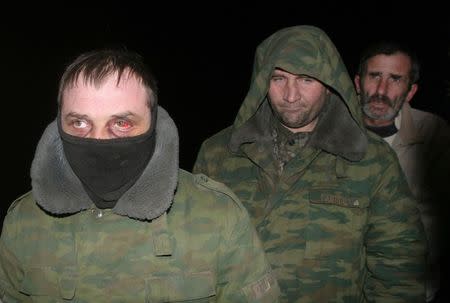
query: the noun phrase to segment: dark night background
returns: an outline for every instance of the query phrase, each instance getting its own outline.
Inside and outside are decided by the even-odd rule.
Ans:
[[[411,103],[415,107],[436,113],[446,119],[450,119],[450,100],[445,90],[445,81],[449,80],[450,23],[444,7],[428,5],[413,8],[408,4],[381,1],[348,5],[314,1],[308,4],[299,1],[299,5],[289,5],[284,2],[257,4],[258,9],[249,9],[247,4],[222,6],[217,3],[209,6],[179,5],[173,4],[171,8],[160,9],[150,4],[143,6],[124,1],[120,5],[110,1],[105,8],[89,6],[77,7],[75,2],[63,7],[46,9],[42,7],[13,10],[4,9],[0,23],[2,66],[2,107],[6,121],[3,125],[3,188],[4,196],[1,208],[0,220],[13,200],[30,189],[29,169],[36,145],[45,127],[56,116],[56,98],[58,81],[66,64],[81,52],[109,46],[124,46],[143,55],[159,81],[160,103],[171,115],[178,126],[180,135],[180,166],[190,171],[201,141],[231,123],[248,89],[255,48],[265,38],[282,27],[304,24],[317,25],[327,32],[336,45],[353,77],[360,51],[370,42],[381,37],[393,37],[407,42],[416,49],[423,66],[419,91]]]

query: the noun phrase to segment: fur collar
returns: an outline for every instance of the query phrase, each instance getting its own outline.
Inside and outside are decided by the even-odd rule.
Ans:
[[[337,95],[332,94],[326,105],[317,125],[307,145],[312,146],[341,157],[351,161],[359,161],[364,157],[368,144],[366,133],[353,118],[343,101]],[[246,143],[270,141],[269,135],[268,125],[270,117],[273,113],[267,100],[265,100],[257,111],[255,115],[251,118],[239,128],[233,131],[229,144],[231,151],[236,153],[241,145]]]
[[[118,201],[112,211],[117,214],[141,220],[151,220],[160,216],[170,207],[175,193],[178,179],[178,161],[179,143],[177,129],[173,121],[165,110],[159,106],[156,129],[156,144],[153,156],[141,176],[136,182]],[[38,144],[31,168],[32,192],[37,202],[43,209],[52,214],[59,215],[72,214],[87,209],[95,207],[85,191],[80,181],[76,176],[65,158],[60,137],[58,133],[56,121],[53,121],[46,129]]]

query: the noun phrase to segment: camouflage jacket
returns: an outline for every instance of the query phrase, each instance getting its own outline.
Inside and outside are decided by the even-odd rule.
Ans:
[[[231,191],[222,184],[213,181],[202,175],[193,175],[177,168],[177,138],[175,126],[163,109],[158,112],[157,140],[154,156],[138,181],[119,200],[113,209],[99,210],[91,203],[62,156],[58,151],[61,143],[54,123],[50,125],[39,144],[32,167],[33,191],[16,200],[11,206],[5,219],[0,242],[0,302],[139,302],[276,302],[279,290],[271,271],[258,238],[245,209]],[[168,157],[171,162],[162,167],[155,167]]]
[[[267,38],[257,49],[250,89],[239,111],[234,124],[208,139],[202,144],[194,169],[228,185],[237,195],[249,211],[277,277],[282,293],[283,302],[424,302],[423,276],[425,257],[425,238],[416,203],[411,195],[395,154],[383,140],[365,132],[352,82],[336,49],[324,32],[311,26],[299,26],[282,30]],[[281,174],[275,168],[274,136],[270,121],[273,116],[266,96],[272,71],[277,67],[292,73],[312,76],[328,86],[333,93],[329,99],[316,127],[305,146],[298,149],[292,158],[285,162]]]

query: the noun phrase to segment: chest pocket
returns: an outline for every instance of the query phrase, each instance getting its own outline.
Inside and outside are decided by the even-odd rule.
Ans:
[[[32,268],[28,268],[25,273],[24,278],[21,285],[20,292],[30,296],[32,298],[32,302],[65,302],[74,298],[76,285],[75,280],[68,273],[61,275],[50,267],[36,267]]]
[[[363,236],[365,232],[368,213],[369,202],[368,198],[360,194],[342,190],[337,188],[314,187],[310,189],[309,198],[309,203],[308,216],[309,222],[306,227],[305,234],[306,245],[305,250],[305,258],[318,259],[328,258],[341,259],[351,259],[358,256],[361,252],[363,244]]]
[[[157,303],[170,302],[209,302],[216,302],[215,281],[213,273],[209,271],[204,272],[184,274],[183,273],[170,275],[161,277],[153,277],[145,280],[148,293],[146,302],[153,302]]]

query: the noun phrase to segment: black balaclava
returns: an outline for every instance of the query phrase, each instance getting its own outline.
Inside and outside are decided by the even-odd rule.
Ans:
[[[58,117],[58,128],[62,142],[65,156],[72,169],[82,183],[86,191],[95,204],[99,208],[113,208],[120,197],[133,185],[143,172],[154,152],[156,139],[156,128],[157,106],[155,105],[151,111],[151,125],[149,129],[146,133],[136,136],[131,137],[108,139],[101,139],[85,138],[69,135],[62,130],[61,123],[61,116]]]

